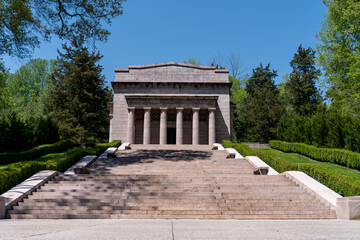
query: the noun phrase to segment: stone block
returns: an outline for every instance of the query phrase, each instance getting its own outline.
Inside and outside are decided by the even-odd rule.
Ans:
[[[279,173],[268,165],[259,158],[256,156],[246,156],[245,159],[251,163],[255,168],[264,167],[268,167],[269,170],[267,175],[279,175]]]
[[[338,198],[336,204],[336,211],[337,217],[338,219],[349,220],[356,219],[360,219],[360,196],[356,196],[354,197],[346,197]]]
[[[6,207],[5,206],[5,198],[0,196],[0,219],[3,219],[5,216]]]
[[[254,175],[267,175],[269,170],[269,168],[267,167],[259,167],[253,170]]]

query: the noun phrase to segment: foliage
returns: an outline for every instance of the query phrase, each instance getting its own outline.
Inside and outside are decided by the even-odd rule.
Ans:
[[[50,144],[40,145],[34,148],[24,151],[16,153],[0,153],[0,165],[18,162],[23,161],[27,161],[35,159],[47,154],[61,152],[73,146],[72,142],[68,140],[63,140],[52,144]]]
[[[335,168],[329,168],[323,165],[325,163],[314,164],[310,162],[312,160],[304,161],[303,163],[291,162],[289,157],[284,157],[267,150],[273,150],[271,149],[254,150],[247,146],[248,145],[234,143],[232,145],[230,141],[223,141],[223,146],[231,146],[237,150],[241,155],[246,156],[257,156],[269,165],[279,172],[292,171],[302,171],[318,181],[322,183],[340,194],[344,196],[355,196],[360,195],[360,179],[354,176],[339,171]],[[270,141],[270,145],[276,142],[278,141]],[[287,144],[284,144],[284,148],[286,149]]]
[[[186,61],[183,61],[183,63],[192,64],[192,65],[196,65],[200,66],[201,64],[200,60],[196,60],[196,58],[192,57],[190,58]]]
[[[244,130],[242,137],[239,139],[242,141],[250,141],[267,142],[272,139],[276,139],[276,129],[279,120],[284,111],[284,106],[279,95],[279,91],[274,83],[274,79],[277,75],[276,71],[270,69],[270,63],[265,68],[261,63],[260,66],[253,70],[252,76],[247,80],[245,89],[246,91],[246,97],[244,103],[244,107],[246,110],[243,115],[247,125],[243,126]]]
[[[105,85],[104,75],[101,75],[102,67],[97,63],[102,57],[99,52],[89,52],[88,48],[83,45],[83,40],[77,39],[72,41],[72,46],[63,45],[64,53],[59,52],[60,56],[56,65],[55,70],[52,76],[54,87],[50,92],[51,97],[48,97],[49,108],[54,112],[54,118],[59,127],[59,132],[62,139],[71,139],[75,142],[81,142],[99,140],[107,138],[107,128],[109,119],[107,105],[111,97],[111,93]]]
[[[36,160],[30,161],[20,162],[12,164],[8,167],[0,172],[0,193],[4,192],[29,177],[41,170],[50,170],[65,171],[83,157],[87,155],[92,155],[96,153],[96,156],[103,152],[109,147],[118,147],[121,143],[121,141],[112,141],[114,142],[98,145],[93,148],[88,149],[80,148],[72,148],[62,153],[52,154],[46,155]]]
[[[229,140],[222,140],[222,146],[225,148],[232,148],[234,144]]]
[[[275,140],[270,142],[270,146],[276,149],[287,152],[293,152],[301,154],[316,160],[333,163],[344,166],[354,169],[360,170],[360,153],[353,152],[346,150],[342,149],[328,148],[318,148],[314,146],[301,143],[291,143],[280,141]]]
[[[273,153],[265,151],[256,151],[255,154],[265,162],[279,172],[290,171],[302,171],[323,184],[340,194],[344,196],[355,196],[360,194],[360,179],[342,174],[336,171],[330,170],[320,165],[308,164],[300,164],[291,162],[286,159],[276,155]]]
[[[15,114],[11,114],[10,116],[6,117],[0,118],[0,152],[6,152],[21,151],[39,145],[49,143],[53,143],[59,140],[58,129],[51,118],[51,117],[30,118],[26,120],[21,120],[19,116]]]
[[[8,97],[7,101],[10,107],[4,111],[3,116],[13,112],[17,113],[21,119],[25,120],[31,118],[47,117],[50,114],[45,104],[45,101],[48,96],[49,90],[53,87],[50,75],[52,74],[55,63],[55,60],[34,59],[19,68],[15,73],[8,76],[6,83]]]
[[[325,76],[325,80],[329,87],[327,94],[333,100],[331,104],[341,109],[346,112],[351,112],[358,115],[360,108],[360,49],[360,26],[359,22],[360,16],[360,2],[352,0],[322,0],[328,8],[328,11],[322,27],[317,36],[321,43],[317,47],[319,55],[317,60],[324,70]]]
[[[317,70],[315,66],[315,52],[309,47],[307,50],[300,45],[290,64],[293,69],[288,79],[285,83],[284,89],[286,98],[289,105],[292,110],[301,115],[310,115],[316,111],[321,101],[321,99],[317,89],[315,85],[315,81],[320,74],[320,70]]]
[[[341,114],[339,110],[331,109],[326,111],[320,111],[311,116],[303,116],[293,113],[284,115],[280,120],[277,132],[277,136],[279,140],[290,142],[296,142],[308,144],[320,147],[337,148],[341,148],[356,152],[360,152],[360,147],[358,143],[360,142],[360,120],[358,116],[354,116],[351,114]]]
[[[53,33],[62,40],[78,38],[81,36],[87,39],[105,41],[109,35],[111,33],[101,25],[104,23],[111,24],[112,19],[122,14],[122,6],[123,0],[107,0],[103,1],[87,0],[74,1],[62,0],[51,0],[47,1],[39,0],[11,1],[2,0],[0,3],[0,56],[6,54],[13,56],[24,57],[28,56],[34,48],[40,46],[40,38],[48,41]]]
[[[241,79],[237,79],[231,76],[229,76],[229,80],[232,85],[230,92],[230,101],[233,107],[233,116],[234,114],[233,121],[233,140],[236,141],[242,138],[241,132],[242,133],[245,131],[244,126],[246,126],[246,120],[243,113],[245,112],[245,106],[244,104],[246,96],[245,85],[248,78],[247,74]]]

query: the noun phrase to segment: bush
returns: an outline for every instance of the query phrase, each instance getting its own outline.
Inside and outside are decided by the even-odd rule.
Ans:
[[[87,155],[99,155],[109,147],[116,147],[120,146],[121,142],[117,140],[110,143],[99,144],[93,148],[86,149],[77,147],[69,149],[63,153],[53,154],[46,155],[38,159],[31,161],[20,162],[12,164],[4,170],[0,172],[0,194],[6,191],[17,184],[18,184],[39,171],[44,170],[50,170],[65,171],[83,157]]]
[[[290,162],[285,159],[275,155],[269,152],[262,152],[258,151],[260,152],[256,152],[256,155],[272,167],[279,172],[290,171],[302,171],[323,184],[340,194],[344,196],[355,196],[360,195],[360,180],[356,178],[348,176],[342,174],[317,165],[307,164],[298,164]]]
[[[346,150],[342,149],[324,148],[317,148],[317,147],[301,143],[291,143],[280,141],[274,140],[270,142],[270,147],[286,152],[293,152],[298,153],[319,161],[334,163],[340,165],[348,167],[354,169],[360,170],[360,153],[353,152]]]
[[[238,151],[241,155],[245,157],[246,156],[253,156],[254,154],[254,150],[247,146],[248,145],[237,143],[232,143],[231,141],[227,140],[223,140],[222,143],[223,147],[226,148],[233,148]]]
[[[229,140],[222,140],[222,146],[225,148],[232,148],[234,144]]]
[[[246,156],[257,156],[269,165],[279,172],[292,171],[301,171],[307,174],[318,181],[340,194],[344,196],[355,196],[360,195],[360,180],[356,178],[345,175],[342,174],[317,165],[309,164],[301,164],[293,163],[270,152],[260,151],[255,151],[246,145],[242,144],[232,144],[232,147],[236,149],[241,155]],[[270,147],[281,145],[285,151],[290,152],[290,148],[291,144],[286,142],[276,141],[270,141]],[[226,142],[222,144],[229,146],[231,142]],[[305,145],[304,143],[299,146]]]
[[[286,114],[280,119],[277,131],[277,138],[282,141],[303,143],[320,147],[335,148],[346,149],[350,151],[360,152],[360,117],[349,114],[345,114],[333,109],[325,111],[320,111],[310,117],[300,115],[293,113]]]
[[[238,151],[241,155],[245,157],[248,156],[255,156],[255,151],[248,146],[244,144],[234,144],[234,149]]]
[[[0,152],[16,152],[25,150],[33,147],[47,143],[53,143],[59,140],[58,129],[50,117],[30,118],[25,120],[20,118],[17,114],[13,113],[6,117],[0,117]]]
[[[22,152],[16,153],[0,153],[0,165],[18,162],[23,161],[32,160],[40,157],[47,154],[61,152],[73,146],[72,142],[68,140],[63,140],[53,144],[49,144],[41,145],[31,149]]]

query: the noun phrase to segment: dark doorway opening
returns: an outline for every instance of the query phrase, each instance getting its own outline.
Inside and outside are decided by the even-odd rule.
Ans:
[[[167,128],[167,144],[176,144],[176,128]]]

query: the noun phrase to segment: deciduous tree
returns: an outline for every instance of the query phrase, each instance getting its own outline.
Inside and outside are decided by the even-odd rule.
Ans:
[[[343,110],[358,114],[360,111],[360,36],[360,2],[352,0],[323,0],[324,4],[328,7],[328,11],[322,27],[317,36],[321,43],[317,47],[319,54],[318,61],[324,70],[325,80],[329,87],[327,94],[332,100],[332,105],[339,107]]]
[[[122,14],[122,6],[123,0],[104,0],[100,1],[94,0],[49,0],[45,1],[41,0],[10,0],[0,0],[0,56],[6,54],[21,57],[29,56],[34,48],[39,46],[41,39],[49,40],[52,34],[56,35],[62,40],[67,39],[67,40],[83,36],[89,40],[106,40],[110,33],[103,25],[104,23],[111,24],[113,18]]]

